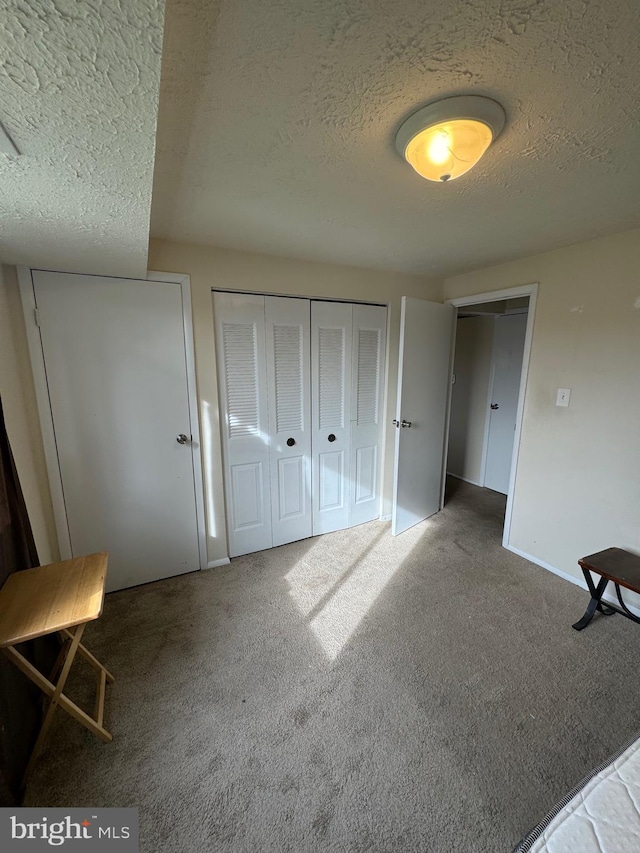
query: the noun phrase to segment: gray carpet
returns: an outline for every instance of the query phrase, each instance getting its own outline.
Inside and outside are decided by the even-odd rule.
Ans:
[[[575,783],[640,728],[636,674],[640,650],[640,628],[621,617],[598,618],[580,635],[570,627],[586,606],[586,592],[499,548],[505,500],[496,494],[452,480],[446,510],[398,538],[391,538],[388,524],[377,522],[234,560],[227,568],[184,576],[108,596],[103,617],[86,634],[88,646],[113,670],[117,682],[108,689],[106,722],[115,735],[112,745],[104,745],[60,711],[29,787],[26,805],[140,806],[143,851],[241,853],[344,851],[467,853],[508,850]],[[75,686],[93,676],[78,663]]]

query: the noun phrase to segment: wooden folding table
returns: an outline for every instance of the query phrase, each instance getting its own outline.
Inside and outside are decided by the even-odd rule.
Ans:
[[[39,687],[50,701],[24,776],[26,780],[40,752],[55,710],[59,706],[106,743],[113,739],[103,725],[106,684],[115,680],[105,668],[80,642],[87,623],[98,618],[102,613],[108,554],[99,553],[16,572],[9,577],[0,591],[0,647],[6,656],[33,682]],[[93,718],[63,693],[74,658],[78,652],[97,672],[97,689]],[[58,632],[64,641],[52,673],[47,678],[26,659],[16,647],[24,641]]]

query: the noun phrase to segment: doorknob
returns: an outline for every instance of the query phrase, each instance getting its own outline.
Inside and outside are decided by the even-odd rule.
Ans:
[[[183,434],[179,434],[176,439],[179,444],[183,445],[189,442],[191,440],[190,439],[187,435]]]
[[[295,443],[296,443],[294,438],[290,437],[291,438],[288,438],[286,442],[287,446],[291,447],[295,445]]]
[[[411,428],[412,424],[411,422],[404,419],[401,422],[400,426],[403,428]]]
[[[329,442],[333,442],[336,440],[336,436],[332,433],[330,435],[329,433],[328,440]]]
[[[498,410],[499,408],[499,404],[492,403],[490,407],[493,410]]]

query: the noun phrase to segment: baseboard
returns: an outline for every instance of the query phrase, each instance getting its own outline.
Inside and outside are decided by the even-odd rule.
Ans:
[[[458,475],[452,473],[447,470],[446,475],[454,478],[479,487],[483,487],[483,484],[477,481]]]
[[[392,520],[392,515],[390,514],[386,514],[384,515],[380,515],[379,518],[380,521],[387,522]]]
[[[586,585],[583,580],[575,576],[569,574],[525,552],[510,545],[503,545],[506,549],[560,577],[565,580],[586,590]],[[608,593],[602,595],[602,600],[618,605],[616,596]],[[635,615],[640,617],[640,609],[625,603],[628,609]]]
[[[220,567],[226,565],[230,563],[230,557],[226,557],[220,559],[208,562],[206,568],[209,569]]]

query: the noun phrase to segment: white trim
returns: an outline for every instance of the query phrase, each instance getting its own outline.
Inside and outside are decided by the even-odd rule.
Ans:
[[[443,454],[441,474],[441,484],[439,510],[443,510],[445,502],[446,480],[451,421],[451,414],[453,391],[453,380],[455,361],[455,351],[457,336],[457,309],[452,310],[451,323],[449,366],[444,431]]]
[[[511,545],[505,545],[504,547],[511,552],[519,556],[536,565],[541,567],[554,574],[578,586],[584,586],[581,580],[575,576],[567,573],[515,547]]]
[[[57,447],[53,425],[50,400],[40,333],[35,317],[36,303],[31,269],[24,266],[17,266],[17,273],[24,317],[27,340],[38,410],[52,505],[54,516],[60,560],[72,559],[72,552]]]
[[[569,582],[586,590],[587,588],[583,580],[573,575],[567,573],[511,545],[503,545],[506,549],[532,563],[543,568],[551,573],[556,575]],[[616,597],[607,593],[602,596],[602,600],[606,601],[613,604],[618,604]],[[632,613],[640,618],[640,609],[625,603],[625,605]]]
[[[468,296],[452,298],[445,300],[445,304],[449,304],[458,307],[515,298],[522,296],[528,296],[537,292],[538,286],[538,282],[525,285],[517,286],[496,291],[475,294]]]
[[[268,296],[289,298],[306,300],[313,302],[321,302],[342,303],[356,305],[364,305],[389,308],[391,303],[387,301],[373,301],[334,297],[316,296],[311,296],[299,292],[295,293],[258,290],[252,290],[244,288],[234,289],[236,288],[211,286],[211,293],[226,293],[236,295]],[[154,273],[149,275],[154,278],[157,276],[172,274]]]
[[[231,562],[229,557],[224,557],[226,558],[222,558],[208,562],[206,565],[206,569],[211,569],[227,565]]]
[[[61,559],[71,559],[72,551],[61,475],[40,332],[35,320],[36,301],[31,268],[19,266],[17,271],[28,345],[33,376],[50,490]],[[192,440],[191,446],[193,465],[200,568],[207,566],[203,483],[197,394],[189,275],[162,273],[153,271],[148,273],[145,280],[179,284],[181,288],[188,402]]]
[[[148,270],[145,280],[179,284],[181,288],[184,340],[187,371],[186,376],[191,437],[191,446],[198,538],[199,561],[201,569],[208,568],[207,556],[203,467],[203,459],[201,448],[199,409],[199,399],[197,389],[197,377],[195,361],[195,346],[194,342],[190,276],[186,274]]]
[[[482,487],[482,483],[476,481],[459,475],[457,475],[451,472],[447,471],[446,475],[465,482],[475,486]]]
[[[191,296],[191,285],[189,275],[182,276],[179,282],[181,289],[185,353],[186,363],[186,378],[191,435],[192,439],[190,444],[191,448],[194,480],[194,492],[196,507],[196,519],[198,535],[199,563],[201,568],[207,567],[207,556],[204,493],[203,470],[199,421],[199,401],[197,389]],[[162,280],[156,277],[162,274],[153,273],[151,280]],[[168,277],[163,281],[172,283]]]
[[[140,280],[157,281],[167,283],[173,283],[182,284],[186,282],[190,285],[190,277],[188,274],[172,273],[167,273],[148,270],[145,278]]]
[[[384,498],[386,483],[386,464],[388,444],[391,440],[391,431],[388,425],[387,412],[390,402],[389,387],[390,375],[391,305],[386,303],[385,356],[383,390],[383,402],[381,410],[382,424],[380,439],[381,451],[379,489],[379,520],[391,520],[391,514],[384,514]]]
[[[513,508],[513,503],[519,457],[525,399],[528,379],[538,286],[537,282],[531,284],[485,293],[445,300],[445,304],[451,304],[457,308],[468,305],[514,298],[521,296],[529,296],[529,305],[523,355],[522,369],[518,399],[513,450],[502,543],[503,547],[509,548]]]
[[[518,399],[511,467],[503,536],[503,546],[507,545],[510,541],[511,528],[515,487],[517,476],[524,409],[528,379],[537,296],[538,285],[534,284],[530,286],[529,301],[529,309],[526,328],[520,384]]]

